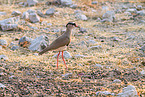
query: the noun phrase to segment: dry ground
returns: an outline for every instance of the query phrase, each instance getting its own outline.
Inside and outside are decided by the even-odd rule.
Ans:
[[[63,8],[54,6],[46,6],[42,4],[37,6],[24,8],[15,5],[11,6],[7,5],[0,5],[0,11],[8,12],[6,16],[1,16],[0,20],[11,17],[12,11],[17,10],[24,12],[30,9],[39,9],[44,12],[51,7],[55,8],[58,13],[51,17],[45,18],[41,18],[41,21],[47,21],[48,23],[52,23],[51,29],[56,28],[65,29],[65,24],[69,21],[74,21],[80,26],[87,29],[87,33],[78,33],[80,29],[74,28],[72,35],[71,43],[68,50],[73,57],[70,59],[66,59],[68,70],[65,69],[63,62],[59,61],[59,68],[60,69],[56,70],[56,58],[51,57],[57,52],[49,52],[41,56],[37,56],[26,48],[21,48],[14,51],[10,50],[10,47],[8,46],[0,51],[0,55],[2,54],[6,55],[10,59],[6,61],[1,60],[0,67],[0,72],[3,72],[0,77],[0,83],[5,84],[6,88],[1,90],[1,96],[29,96],[33,97],[42,96],[48,97],[46,96],[95,96],[96,91],[108,91],[116,94],[120,93],[122,89],[128,85],[134,85],[139,95],[145,95],[145,76],[141,75],[140,72],[145,69],[143,63],[145,59],[142,51],[139,50],[145,40],[145,25],[142,23],[140,23],[136,20],[127,19],[123,21],[120,20],[125,15],[121,14],[116,14],[117,21],[113,23],[104,23],[96,22],[96,17],[101,17],[101,13],[92,13],[89,5],[80,5],[82,3],[78,2],[78,3],[81,8],[77,8],[86,11],[84,14],[90,18],[86,21],[76,20],[74,16],[74,10],[78,9],[72,9],[68,7]],[[1,39],[6,39],[9,45],[12,41],[17,44],[19,39],[23,36],[27,36],[33,38],[44,34],[48,35],[51,43],[60,33],[51,32],[47,32],[40,29],[50,27],[46,25],[43,26],[39,24],[33,24],[31,25],[39,28],[39,30],[32,30],[28,27],[24,25],[20,26],[21,30],[12,31],[4,32],[0,31]],[[102,49],[89,50],[88,48],[97,45],[102,46]],[[77,58],[73,56],[77,54],[88,56],[83,58]],[[119,79],[123,82],[115,84],[111,82],[116,79]],[[117,37],[121,40],[117,42],[111,40],[111,37]],[[94,40],[97,42],[94,44],[87,44],[86,42],[90,40]],[[67,77],[63,77],[62,74],[72,73],[72,75]],[[135,36],[135,38],[127,40],[128,36]],[[97,64],[102,64],[103,68],[94,66]],[[114,8],[113,4],[109,4],[110,8]],[[83,40],[85,44],[80,44]],[[95,10],[99,11],[99,7]],[[102,39],[105,42],[101,42]],[[137,4],[142,4],[140,3],[134,3]],[[29,22],[26,23],[29,24]]]

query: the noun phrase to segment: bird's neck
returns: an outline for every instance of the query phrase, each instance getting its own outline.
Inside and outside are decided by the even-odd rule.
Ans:
[[[71,33],[71,30],[73,29],[68,29],[67,27],[65,34],[70,37]]]

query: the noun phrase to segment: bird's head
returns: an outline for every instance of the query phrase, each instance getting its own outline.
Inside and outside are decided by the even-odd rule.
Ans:
[[[66,27],[69,28],[71,28],[78,27],[75,22],[70,22],[68,23],[67,23]]]

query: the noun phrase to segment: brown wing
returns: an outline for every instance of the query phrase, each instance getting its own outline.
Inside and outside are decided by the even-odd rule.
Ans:
[[[54,50],[58,48],[69,44],[70,42],[70,38],[67,36],[61,36],[59,37],[50,44],[50,45],[40,52],[38,53],[41,55],[46,52],[52,50]]]

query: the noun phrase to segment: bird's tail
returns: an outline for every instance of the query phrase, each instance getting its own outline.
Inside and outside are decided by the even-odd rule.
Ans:
[[[41,55],[47,52],[48,50],[49,52],[49,48],[47,48],[43,49],[43,50],[39,52],[39,55]]]

